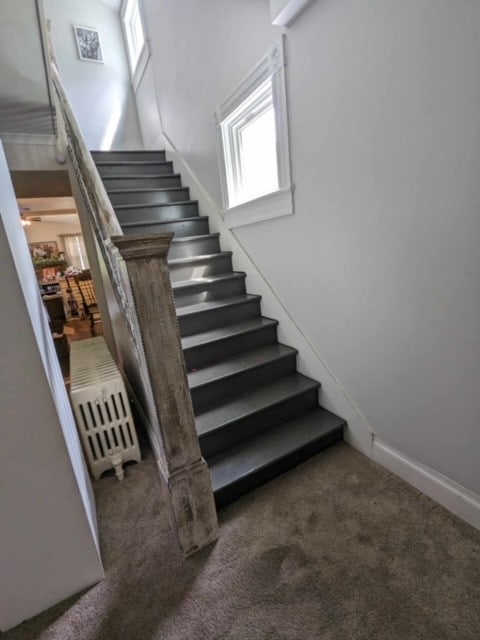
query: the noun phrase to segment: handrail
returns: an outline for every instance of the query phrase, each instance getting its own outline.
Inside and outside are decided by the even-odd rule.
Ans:
[[[109,199],[98,171],[84,140],[82,133],[70,105],[59,73],[51,35],[50,24],[48,24],[48,33],[47,42],[51,76],[58,103],[57,115],[58,131],[61,144],[70,151],[70,155],[76,160],[77,168],[82,174],[83,182],[86,188],[90,187],[91,192],[89,195],[92,202],[96,205],[93,210],[96,225],[104,241],[113,236],[124,234]]]
[[[146,407],[142,407],[153,448],[156,455],[172,528],[185,555],[191,554],[215,540],[218,534],[218,525],[209,471],[201,454],[186,371],[167,261],[167,255],[173,234],[124,235],[118,220],[69,102],[59,72],[48,22],[46,44],[56,112],[58,146],[62,155],[64,149],[68,154],[74,171],[73,176],[96,237],[122,317],[126,325],[141,387],[140,392]]]

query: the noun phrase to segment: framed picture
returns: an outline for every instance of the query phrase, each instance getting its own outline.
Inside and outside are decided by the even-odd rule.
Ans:
[[[42,242],[38,242],[29,244],[30,253],[33,258],[54,259],[58,259],[59,253],[58,246],[56,241],[46,241]]]
[[[73,25],[79,56],[81,60],[103,63],[103,59],[100,42],[99,33],[97,30],[86,27]]]

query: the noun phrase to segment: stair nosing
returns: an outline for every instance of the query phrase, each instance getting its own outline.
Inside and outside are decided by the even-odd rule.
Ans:
[[[190,236],[186,236],[172,239],[172,244],[185,242],[204,239],[213,238],[217,238],[221,235],[218,231],[213,233],[207,234],[203,234]]]
[[[177,178],[181,178],[181,173],[173,173],[171,174],[128,174],[122,175],[120,174],[105,176],[102,177],[103,180],[110,179],[146,179],[155,178],[153,179],[160,178],[170,178],[174,177]]]
[[[220,282],[232,279],[245,279],[246,275],[245,272],[237,271],[230,271],[219,274],[214,274],[210,276],[204,276],[199,279],[195,278],[173,282],[172,283],[172,289],[181,291],[190,287],[195,288],[204,285],[210,284],[213,282]],[[208,281],[204,280],[209,277]]]
[[[289,392],[274,401],[257,408],[236,415],[230,419],[210,427],[202,431],[198,431],[199,438],[201,437],[212,434],[246,418],[271,407],[275,407],[291,399],[309,392],[315,389],[321,389],[321,383],[296,371],[296,372],[285,377],[291,377],[300,376],[310,381],[310,384],[303,389]],[[232,397],[229,399],[233,401],[239,398],[248,396],[251,391]],[[280,382],[283,378],[278,379],[264,386],[274,386],[274,384]],[[196,414],[195,418],[210,412],[209,410]],[[225,406],[231,403],[225,403]]]
[[[139,209],[157,207],[174,206],[188,204],[198,204],[198,200],[181,200],[179,201],[168,202],[160,203],[150,203],[126,204],[122,204],[112,205],[115,210]],[[207,215],[202,217],[208,217]]]
[[[339,424],[330,427],[319,434],[313,439],[298,445],[293,448],[283,452],[279,457],[272,458],[253,468],[233,478],[230,478],[228,483],[215,486],[214,479],[215,458],[222,461],[226,459],[226,451],[216,454],[210,458],[208,464],[212,477],[212,486],[214,493],[235,485],[238,482],[252,475],[260,472],[276,461],[280,461],[293,454],[312,443],[324,438],[341,428],[342,430],[346,425],[346,421],[338,416]],[[310,412],[290,419],[285,422],[270,428],[266,431],[258,435],[243,441],[227,451],[241,450],[242,446],[249,442],[266,437],[269,433],[281,428],[286,429],[288,425],[299,418],[308,416],[311,413],[318,411],[331,413],[323,407],[318,406]]]
[[[206,260],[213,260],[232,256],[232,251],[221,251],[211,254],[202,254],[189,257],[181,258],[176,258],[168,261],[168,265],[171,266],[181,265],[193,263]]]
[[[183,353],[208,346],[216,343],[220,343],[233,338],[249,334],[276,326],[278,327],[279,321],[274,319],[263,316],[259,316],[258,319],[270,321],[263,326],[253,327],[235,332],[220,337],[204,340],[206,341],[193,345],[184,347],[182,346]],[[205,331],[182,337],[182,341],[187,338],[200,335],[203,333],[209,333],[209,331]],[[236,323],[224,325],[225,328],[233,328],[239,324],[248,321],[244,320],[243,321]],[[219,327],[216,330],[223,328]]]
[[[217,306],[224,308],[232,306],[232,307],[254,301],[260,301],[262,296],[255,294],[243,294],[243,296],[237,296],[221,298],[212,302],[220,303],[224,302],[224,304],[213,305],[205,308],[187,311],[189,307],[195,306],[199,303],[197,303],[176,308],[177,317],[183,318],[192,315],[209,312]]]
[[[142,193],[165,192],[183,190],[188,190],[188,187],[180,186],[172,186],[170,187],[146,188],[136,188],[114,189],[108,189],[106,193],[117,195],[115,194],[138,193]]]
[[[120,223],[121,228],[126,227],[149,226],[163,224],[169,224],[179,222],[191,222],[199,220],[203,220],[208,219],[208,216],[194,216],[196,217],[182,218],[176,218],[168,220],[160,221],[150,221],[132,222]]]
[[[122,165],[120,166],[128,165],[149,165],[160,164],[164,165],[167,164],[171,165],[173,164],[171,160],[94,160],[95,166],[116,165]],[[171,175],[170,173],[166,175]]]
[[[240,373],[250,372],[263,366],[269,364],[298,355],[298,350],[282,343],[273,343],[280,345],[289,351],[269,358],[262,362],[250,365],[227,374],[210,379],[200,384],[189,384],[190,391],[199,389],[208,385],[214,384],[221,380],[227,379],[239,374]],[[266,347],[251,349],[252,352],[261,350]],[[228,358],[221,362],[225,362],[234,358]],[[209,365],[200,369],[203,370],[208,369]],[[251,351],[245,351],[244,353],[248,353]],[[242,354],[237,354],[237,357]],[[187,374],[187,379],[190,374]]]

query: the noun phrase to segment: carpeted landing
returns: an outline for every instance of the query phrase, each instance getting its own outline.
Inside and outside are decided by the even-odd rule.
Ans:
[[[480,534],[343,443],[326,451],[220,512],[221,536],[216,544],[184,562],[177,550],[169,529],[152,456],[140,465],[128,467],[123,484],[109,476],[95,484],[99,522],[107,579],[97,586],[54,607],[2,636],[6,640],[213,640],[217,639],[240,640],[478,640],[480,636]]]

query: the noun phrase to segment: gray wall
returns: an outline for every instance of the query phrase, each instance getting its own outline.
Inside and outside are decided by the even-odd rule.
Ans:
[[[53,134],[53,127],[42,50],[35,0],[2,0],[0,8],[0,132],[48,134]]]
[[[235,234],[294,318],[301,331],[328,365],[381,440],[471,490],[480,493],[479,379],[480,280],[478,273],[480,183],[477,176],[480,163],[480,76],[478,72],[480,8],[478,1],[424,0],[373,0],[366,2],[324,0],[311,3],[287,32],[287,73],[292,160],[296,215],[237,229]],[[144,1],[163,129],[218,207],[221,201],[212,113],[281,33],[270,25],[269,1],[222,0],[170,2]]]
[[[99,553],[94,500],[73,417],[40,295],[2,149],[0,144],[0,191],[1,197],[0,242],[1,294],[3,302],[0,341],[0,508],[2,516],[0,555],[0,630],[6,630],[101,579],[103,572]]]
[[[130,149],[141,148],[142,144],[135,103],[130,81],[130,77],[119,15],[116,11],[99,0],[44,0],[45,16],[51,20],[54,45],[62,78],[66,91],[87,143],[89,149]],[[73,25],[90,27],[99,30],[104,64],[79,60],[73,29]]]

